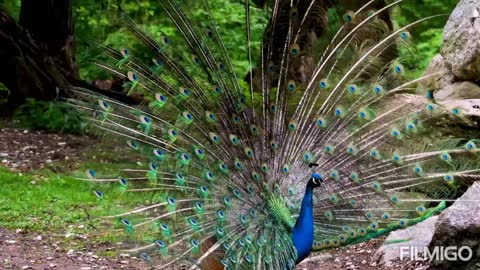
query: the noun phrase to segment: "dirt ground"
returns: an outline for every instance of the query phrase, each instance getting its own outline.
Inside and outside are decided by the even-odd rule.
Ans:
[[[49,164],[62,161],[62,164],[72,164],[82,158],[86,158],[84,155],[85,150],[96,141],[94,137],[84,136],[51,134],[39,131],[31,131],[26,129],[2,128],[0,131],[0,166],[6,167],[14,171],[28,171],[45,168]]]
[[[21,231],[15,232],[10,231],[0,228],[0,269],[33,269],[37,270],[58,269],[74,270],[115,269],[129,269],[133,270],[148,269],[152,269],[139,258],[125,255],[115,258],[98,256],[96,252],[99,250],[106,250],[105,246],[77,250],[73,248],[68,249],[63,246],[62,241],[58,241],[58,237]],[[381,240],[372,240],[370,242],[319,254],[314,254],[304,262],[297,266],[297,270],[338,270],[342,269],[353,270],[395,270],[399,269],[408,270],[425,270],[430,269],[429,266],[418,262],[399,262],[390,267],[383,267],[372,261],[373,255],[378,247],[381,246]],[[179,270],[183,268],[176,268]]]
[[[77,269],[81,270],[100,269],[145,269],[145,265],[136,257],[124,256],[117,258],[107,258],[96,255],[95,249],[91,250],[84,250],[66,249],[62,246],[62,242],[48,235],[44,235],[31,233],[25,233],[21,231],[13,232],[0,228],[0,269],[33,269],[37,270],[56,269]]]
[[[384,238],[372,240],[366,243],[362,243],[357,245],[341,248],[327,252],[318,254],[313,254],[306,260],[297,266],[297,270],[379,270],[433,270],[426,262],[412,261],[402,261],[394,262],[393,265],[388,267],[380,265],[375,261],[374,256],[377,249],[382,246]]]
[[[138,258],[124,255],[117,258],[103,257],[98,255],[99,250],[107,250],[115,248],[110,247],[90,245],[88,249],[67,248],[59,236],[51,235],[46,235],[18,230],[12,231],[0,228],[0,270],[7,269],[33,269],[38,270],[53,269],[78,270],[109,269],[147,269],[151,268]],[[67,171],[76,163],[89,158],[85,154],[90,147],[95,147],[96,140],[92,137],[82,136],[50,134],[42,132],[8,128],[2,128],[0,132],[0,166],[16,171],[28,171],[47,167],[52,168],[59,168],[55,166],[46,166],[50,163],[62,162],[61,170]],[[331,270],[335,269],[388,270],[398,269],[413,270],[423,270],[430,269],[428,265],[417,262],[399,262],[391,267],[383,267],[372,261],[373,255],[382,242],[382,239],[314,255],[298,266],[296,270]]]

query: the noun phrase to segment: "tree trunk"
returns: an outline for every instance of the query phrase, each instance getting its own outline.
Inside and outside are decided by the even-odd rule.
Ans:
[[[292,58],[287,71],[287,77],[303,87],[307,86],[317,63],[315,59],[316,42],[326,34],[330,29],[327,13],[329,8],[336,8],[338,12],[343,12],[349,10],[356,11],[369,2],[369,0],[340,0],[322,1],[298,0],[295,6],[298,12],[300,18],[304,18],[308,9],[309,12],[305,20],[298,37],[297,42],[302,52],[301,57]],[[279,12],[275,29],[265,32],[263,62],[266,70],[268,63],[273,63],[274,66],[279,67],[282,60],[285,41],[289,32],[289,22],[291,14],[290,4],[290,0],[281,0],[279,6]],[[261,89],[262,78],[256,68],[254,68],[244,77],[245,81],[250,82],[250,76],[252,76],[255,90]],[[391,30],[393,26],[389,12],[385,11],[376,16],[385,22]],[[366,10],[380,10],[386,6],[386,1],[377,1],[371,5]],[[396,47],[389,50],[385,50],[384,56],[389,56],[393,60],[396,54]],[[252,0],[258,6],[264,6],[268,1],[262,0]],[[267,52],[267,48],[273,48],[270,56]],[[275,33],[275,37],[270,36],[271,33]],[[274,85],[276,79],[272,75]],[[271,27],[270,23],[267,27]]]
[[[55,59],[57,65],[62,68],[67,76],[75,79],[79,79],[79,75],[78,68],[75,62],[75,50],[74,29],[72,19],[72,0],[23,0],[22,3],[19,22],[20,26],[27,29],[40,46],[46,51],[48,55]]]
[[[56,88],[74,85],[80,83],[78,69],[75,63],[75,46],[72,19],[72,0],[22,0],[20,19],[18,25],[4,10],[0,10],[0,80],[11,92],[8,103],[8,109],[14,108],[20,104],[28,97],[45,100],[53,100],[56,95]]]

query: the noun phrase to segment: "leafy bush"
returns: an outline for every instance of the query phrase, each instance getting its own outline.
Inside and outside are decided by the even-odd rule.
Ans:
[[[7,103],[9,97],[11,93],[9,89],[2,83],[0,83],[0,104],[4,104]]]
[[[51,132],[61,132],[78,134],[83,132],[84,128],[84,124],[82,123],[81,114],[66,104],[57,102],[40,101],[33,99],[27,99],[25,103],[18,108],[14,114],[14,118],[19,121],[23,127],[39,130],[45,130]]]
[[[435,0],[411,0],[403,2],[395,8],[393,10],[392,16],[394,20],[394,24],[397,28],[405,26],[417,20],[423,19],[435,15],[443,14],[445,15],[426,20],[416,25],[408,30],[412,33],[413,41],[413,48],[400,50],[400,57],[407,70],[407,73],[410,78],[416,78],[421,76],[430,63],[432,58],[438,53],[442,43],[442,39],[443,29],[449,17],[449,15],[453,10],[458,2],[458,0],[445,0],[441,1]]]
[[[413,48],[401,48],[399,54],[402,60],[402,62],[407,69],[407,74],[409,74],[409,78],[412,79],[421,77],[425,70],[430,64],[434,56],[439,53],[442,43],[442,39],[443,29],[432,28],[424,32],[419,34],[416,38]]]
[[[118,15],[120,7],[123,13],[145,31],[157,39],[163,34],[168,35],[171,42],[169,52],[176,57],[183,57],[184,53],[190,55],[190,50],[183,41],[179,32],[156,0],[120,1],[104,1],[102,6],[101,1],[79,0],[74,2],[74,8],[75,30],[77,41],[83,41],[94,40],[103,45],[110,46],[115,49],[119,49],[123,47],[129,48],[136,58],[148,58],[147,61],[151,61],[152,54],[151,50],[140,44],[138,38],[131,34],[122,23]],[[222,38],[232,60],[235,71],[241,76],[245,75],[251,67],[247,60],[247,45],[245,29],[244,2],[236,0],[209,0],[208,4]],[[102,50],[96,50],[94,43],[93,46],[77,46],[77,58],[80,64],[80,76],[86,80],[105,79],[112,76],[91,63],[92,59],[101,56]],[[255,63],[260,53],[261,42],[266,15],[259,9],[252,6],[251,13],[253,61]],[[207,27],[209,12],[204,8],[203,1],[191,0],[180,1],[181,3],[188,6],[188,18],[199,27]]]
[[[20,13],[21,1],[22,0],[0,0],[0,7],[1,7],[8,12],[9,15],[13,18],[18,21]]]

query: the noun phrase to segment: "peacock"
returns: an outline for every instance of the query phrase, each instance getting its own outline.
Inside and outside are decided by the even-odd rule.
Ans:
[[[435,123],[443,118],[461,119],[461,109],[447,111],[435,103],[431,91],[422,86],[422,82],[440,76],[438,72],[411,79],[396,52],[398,48],[412,48],[411,29],[427,21],[441,18],[446,15],[433,15],[403,26],[393,26],[388,18],[389,12],[404,1],[367,1],[355,11],[334,9],[325,1],[293,1],[273,0],[260,3],[264,29],[259,41],[255,39],[252,24],[253,3],[245,0],[245,37],[246,56],[250,69],[247,75],[238,73],[207,1],[200,1],[205,12],[204,21],[195,21],[188,1],[162,0],[157,3],[176,32],[151,34],[124,15],[119,16],[122,23],[148,50],[150,54],[135,54],[135,49],[100,46],[103,52],[91,62],[122,80],[125,93],[142,97],[141,104],[129,104],[80,88],[68,88],[65,102],[81,111],[84,122],[107,138],[120,138],[138,164],[130,168],[100,171],[90,169],[77,179],[94,183],[93,195],[100,203],[122,196],[132,197],[132,205],[113,210],[103,218],[110,220],[116,229],[124,231],[126,248],[160,269],[177,269],[181,265],[194,269],[293,269],[311,253],[367,241],[395,230],[411,226],[441,212],[467,186],[480,178],[479,140],[475,138],[457,138],[444,136],[436,132]]]

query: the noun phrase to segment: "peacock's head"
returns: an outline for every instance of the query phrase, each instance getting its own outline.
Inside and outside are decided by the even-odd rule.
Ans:
[[[323,178],[320,174],[316,173],[315,173],[313,174],[312,174],[307,185],[308,186],[315,188],[319,187],[321,186],[323,182]]]

